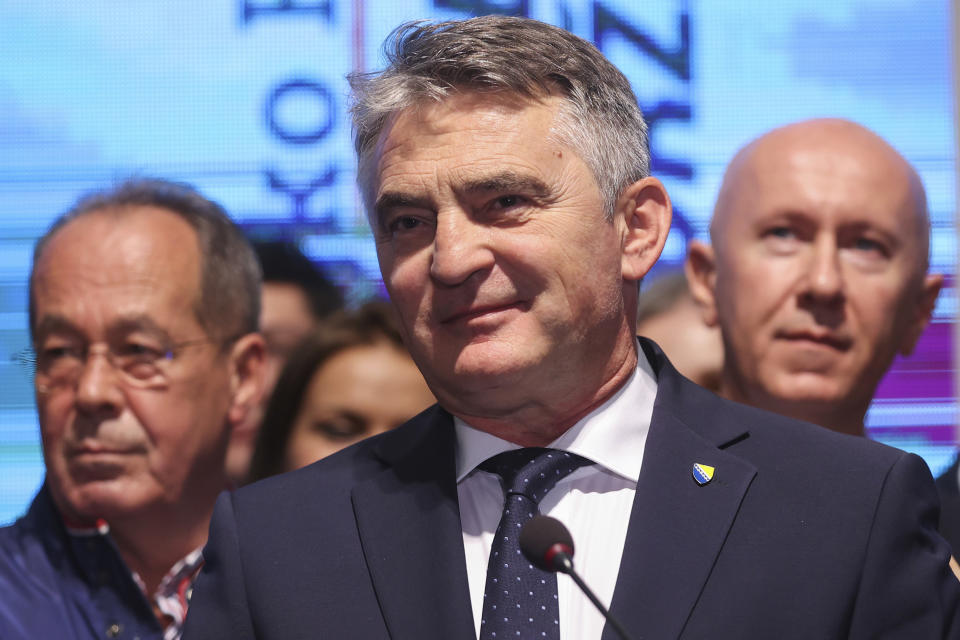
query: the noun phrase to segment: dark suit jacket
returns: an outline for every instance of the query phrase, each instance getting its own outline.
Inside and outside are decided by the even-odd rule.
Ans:
[[[960,485],[958,485],[958,466],[960,466],[960,457],[958,457],[948,469],[939,476],[935,481],[941,504],[940,522],[939,529],[942,536],[952,545],[955,557],[960,551]]]
[[[849,437],[720,399],[681,377],[651,342],[641,341],[658,378],[658,391],[611,609],[636,639],[657,640],[676,638],[742,639],[904,638],[912,640],[959,636],[960,584],[948,570],[949,546],[936,534],[937,498],[929,471],[921,458],[860,438]],[[435,406],[396,430],[364,442],[309,467],[219,497],[205,560],[187,621],[185,639],[361,639],[448,640],[474,637],[455,482],[455,437],[450,415]],[[714,481],[700,487],[690,475],[694,462],[716,467]],[[608,624],[604,640],[615,638]]]

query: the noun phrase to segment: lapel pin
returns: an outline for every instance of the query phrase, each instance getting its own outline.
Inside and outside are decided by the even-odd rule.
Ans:
[[[701,463],[694,463],[692,469],[692,474],[694,479],[698,485],[703,486],[709,483],[714,478],[715,467],[706,465]]]

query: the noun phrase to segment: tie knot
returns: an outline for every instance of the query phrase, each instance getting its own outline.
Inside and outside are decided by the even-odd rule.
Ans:
[[[505,452],[492,457],[482,463],[479,468],[500,476],[505,495],[516,494],[523,495],[537,504],[559,481],[581,466],[590,464],[589,460],[575,454],[560,450],[544,448],[523,448]]]

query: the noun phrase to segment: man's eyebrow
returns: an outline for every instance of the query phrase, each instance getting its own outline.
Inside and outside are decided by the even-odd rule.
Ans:
[[[46,314],[39,319],[33,332],[36,337],[42,337],[51,333],[68,333],[80,336],[82,333],[78,327],[64,316],[59,314]]]
[[[772,210],[756,216],[751,223],[753,228],[762,229],[772,225],[780,225],[785,223],[807,228],[814,227],[817,223],[808,212],[789,207],[785,207]]]
[[[503,171],[493,174],[465,180],[458,190],[468,194],[496,192],[497,193],[518,192],[536,197],[546,197],[552,192],[545,182],[536,177],[511,171]]]
[[[136,331],[152,333],[163,339],[169,339],[169,333],[153,320],[148,314],[136,314],[131,316],[123,317],[112,323],[107,329],[108,336],[115,338]],[[85,339],[83,330],[65,316],[56,313],[44,315],[38,322],[34,334],[41,337],[51,333],[62,333],[71,334]]]
[[[841,230],[856,233],[872,232],[877,234],[892,248],[898,248],[904,244],[906,235],[899,234],[885,226],[872,219],[845,223],[841,225]]]
[[[470,178],[457,185],[456,191],[466,194],[501,193],[516,192],[538,198],[547,198],[552,191],[545,182],[536,177],[511,171],[502,171],[496,173]],[[413,195],[399,191],[385,191],[378,196],[374,206],[374,212],[377,222],[381,223],[390,210],[399,207],[408,207],[432,210],[434,206],[429,198]]]
[[[387,213],[392,209],[399,207],[410,207],[426,209],[432,209],[432,203],[426,198],[414,196],[400,191],[385,191],[378,196],[374,206],[374,211],[377,221],[381,222]]]
[[[160,339],[169,340],[170,338],[169,332],[158,324],[153,318],[146,314],[134,314],[134,315],[122,317],[110,325],[107,329],[107,334],[112,337],[120,337],[133,332],[143,332],[153,334]]]

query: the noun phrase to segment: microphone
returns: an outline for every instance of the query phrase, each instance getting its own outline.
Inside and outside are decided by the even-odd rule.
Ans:
[[[630,636],[619,622],[599,600],[574,570],[573,565],[574,546],[571,534],[565,526],[557,519],[542,515],[536,515],[523,525],[520,533],[519,544],[521,551],[530,562],[542,570],[550,572],[559,572],[569,575],[581,590],[603,615],[609,623],[623,640],[631,640]]]

